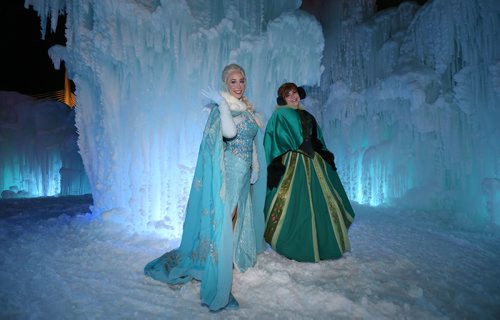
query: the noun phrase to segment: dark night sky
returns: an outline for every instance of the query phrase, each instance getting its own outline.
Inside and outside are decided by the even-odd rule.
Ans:
[[[377,0],[376,2],[378,12],[379,11],[392,7],[396,7],[403,2],[404,2],[409,0]],[[424,4],[428,1],[426,0],[413,0],[413,2],[415,2],[422,6]]]
[[[46,35],[45,40],[41,39],[40,19],[34,10],[24,8],[24,0],[3,0],[0,6],[0,36],[2,40],[0,49],[2,54],[0,71],[0,91],[17,91],[26,94],[33,94],[64,89],[64,70],[55,70],[47,52],[48,48],[55,44],[65,44],[64,25],[60,22],[55,34],[50,32]]]
[[[24,8],[24,0],[2,0],[0,7],[0,36],[2,40],[0,49],[2,56],[0,70],[0,91],[16,91],[26,94],[35,94],[64,89],[64,70],[55,70],[53,65],[47,53],[48,48],[55,44],[65,44],[66,40],[64,34],[64,16],[60,16],[58,25],[55,33],[51,33],[50,26],[46,26],[49,33],[45,35],[45,40],[41,39],[40,19],[34,10]],[[381,10],[398,5],[405,0],[377,0],[377,10]],[[304,0],[303,5],[320,6],[325,1],[332,0]],[[427,0],[417,0],[418,4],[423,4]]]

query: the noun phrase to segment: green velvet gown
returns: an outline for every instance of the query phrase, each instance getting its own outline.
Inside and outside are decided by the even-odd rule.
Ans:
[[[321,131],[313,116],[305,110],[283,106],[277,108],[268,122],[264,138],[265,153],[268,166],[268,184],[264,209],[266,217],[265,238],[275,251],[291,259],[299,261],[316,262],[321,260],[338,258],[351,249],[348,235],[348,229],[354,218],[354,212],[339,178],[333,160],[333,154],[326,149]],[[269,186],[269,180],[274,176],[277,182]]]

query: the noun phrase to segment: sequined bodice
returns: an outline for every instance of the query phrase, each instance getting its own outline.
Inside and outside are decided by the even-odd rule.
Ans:
[[[234,138],[230,139],[225,139],[225,149],[231,151],[233,154],[251,164],[252,160],[253,140],[256,135],[258,131],[258,126],[250,113],[246,111],[239,113],[232,112],[233,117],[240,115],[243,119],[236,126],[237,130],[237,134]]]

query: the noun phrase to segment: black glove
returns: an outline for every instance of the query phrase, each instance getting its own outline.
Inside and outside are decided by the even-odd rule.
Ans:
[[[281,161],[281,157],[276,157],[267,168],[267,187],[270,189],[277,187],[282,177],[285,172],[286,168],[282,163]]]

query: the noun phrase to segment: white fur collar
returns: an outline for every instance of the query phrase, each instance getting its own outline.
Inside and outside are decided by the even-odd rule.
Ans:
[[[227,92],[223,91],[220,91],[220,95],[224,98],[229,106],[230,111],[244,111],[248,110],[248,105],[243,101],[236,98]]]
[[[250,113],[253,117],[258,126],[262,128],[263,127],[263,123],[259,116],[257,116],[251,107],[244,100],[240,100],[236,98],[227,92],[223,91],[220,91],[220,94],[225,100],[229,106],[230,111],[238,111],[242,112],[245,111],[249,111]]]

